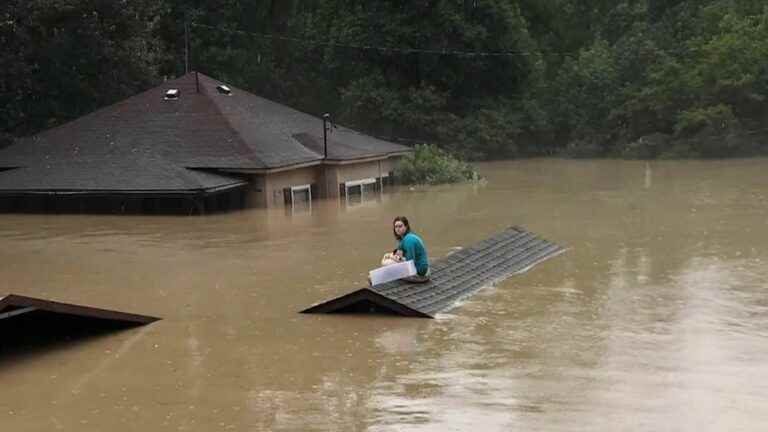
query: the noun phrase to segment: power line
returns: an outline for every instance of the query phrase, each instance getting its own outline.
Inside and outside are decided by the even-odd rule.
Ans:
[[[328,46],[332,47],[406,54],[423,53],[427,54],[446,55],[469,57],[506,57],[539,55],[543,56],[556,55],[572,58],[579,57],[580,52],[560,52],[544,50],[540,51],[498,51],[494,52],[468,51],[452,49],[438,49],[410,48],[342,43],[327,41],[318,41],[286,36],[259,33],[233,29],[223,29],[204,24],[194,23],[189,23],[189,26],[202,28],[229,33],[241,34],[265,39],[295,42],[316,46]],[[661,53],[682,54],[691,54],[691,48],[675,47],[677,48],[658,48]]]
[[[200,27],[214,30],[248,35],[273,40],[280,40],[303,43],[303,44],[319,46],[328,46],[340,48],[346,48],[384,52],[390,52],[407,54],[421,53],[443,55],[449,55],[471,57],[493,57],[516,56],[527,56],[539,54],[534,52],[516,51],[508,51],[486,52],[467,51],[448,49],[433,49],[413,48],[389,47],[370,45],[349,44],[326,41],[315,41],[291,37],[265,34],[229,29],[220,29],[209,25],[194,23],[189,24],[194,27]]]

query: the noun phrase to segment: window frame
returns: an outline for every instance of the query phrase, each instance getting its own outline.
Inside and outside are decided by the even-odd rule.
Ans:
[[[344,184],[345,199],[347,205],[349,205],[349,189],[355,187],[360,187],[360,203],[365,202],[365,185],[376,184],[377,182],[376,178],[371,177],[355,180],[350,181],[346,181],[342,184]]]
[[[296,202],[295,197],[295,192],[301,192],[306,191],[308,195],[308,199],[309,211],[312,207],[313,196],[312,198],[312,189],[311,184],[302,184],[304,185],[292,186],[290,188],[290,194],[291,210],[294,211]]]

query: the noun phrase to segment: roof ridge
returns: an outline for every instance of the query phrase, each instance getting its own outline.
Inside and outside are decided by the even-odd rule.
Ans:
[[[240,136],[242,132],[249,133],[241,129],[244,125],[239,126],[234,123],[243,118],[243,114],[255,114],[249,110],[257,106],[263,109],[267,117],[274,116],[274,110],[282,111],[279,117],[296,119],[297,115],[301,120],[315,120],[321,122],[320,118],[311,114],[244,89],[230,86],[235,93],[234,98],[240,97],[240,103],[236,102],[231,106],[237,107],[239,112],[226,112],[227,107],[224,101],[219,101],[212,99],[218,110],[223,113],[226,120]],[[289,132],[283,131],[279,133],[281,138],[294,143],[304,151],[311,155],[310,159],[305,158],[299,162],[303,163],[322,161],[323,155],[315,151],[308,148],[295,140],[294,136],[296,132]],[[265,159],[259,158],[259,160],[264,161],[266,166],[275,167],[275,161],[270,161]],[[258,154],[255,148],[251,148],[254,155]],[[208,79],[214,82],[222,82],[215,79]],[[304,128],[296,129],[308,133]],[[251,143],[246,141],[246,145],[250,146]],[[263,112],[257,111],[257,116]],[[258,117],[253,120],[259,121]],[[294,163],[297,161],[293,161],[289,163]]]
[[[238,145],[247,151],[248,157],[252,158],[263,166],[269,166],[264,160],[257,156],[253,150],[245,141],[239,129],[234,126],[227,115],[222,110],[220,106],[213,100],[212,96],[209,92],[207,86],[201,80],[201,92],[211,103],[215,110],[223,119],[229,130],[231,130],[238,139]],[[205,75],[197,72],[193,72],[203,77],[205,79],[216,82],[221,82]]]

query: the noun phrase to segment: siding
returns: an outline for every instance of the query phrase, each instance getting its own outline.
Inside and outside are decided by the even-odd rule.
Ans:
[[[319,192],[319,197],[313,192],[313,199],[326,198],[339,198],[339,183],[367,178],[378,178],[381,172],[385,177],[392,171],[398,162],[399,158],[389,158],[384,160],[344,165],[332,165],[308,167],[268,174],[259,174],[251,176],[251,183],[248,196],[248,207],[282,207],[286,204],[283,189],[306,184],[316,184]]]

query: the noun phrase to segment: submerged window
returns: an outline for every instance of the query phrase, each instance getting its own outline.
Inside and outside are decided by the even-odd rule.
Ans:
[[[377,198],[378,196],[377,192],[380,190],[378,181],[374,178],[367,178],[358,180],[345,182],[340,184],[340,188],[346,200],[346,205],[354,205]]]
[[[315,184],[306,184],[297,186],[290,187],[283,190],[283,194],[285,201],[286,208],[290,208],[293,211],[311,211],[313,195],[317,199],[317,188]]]

